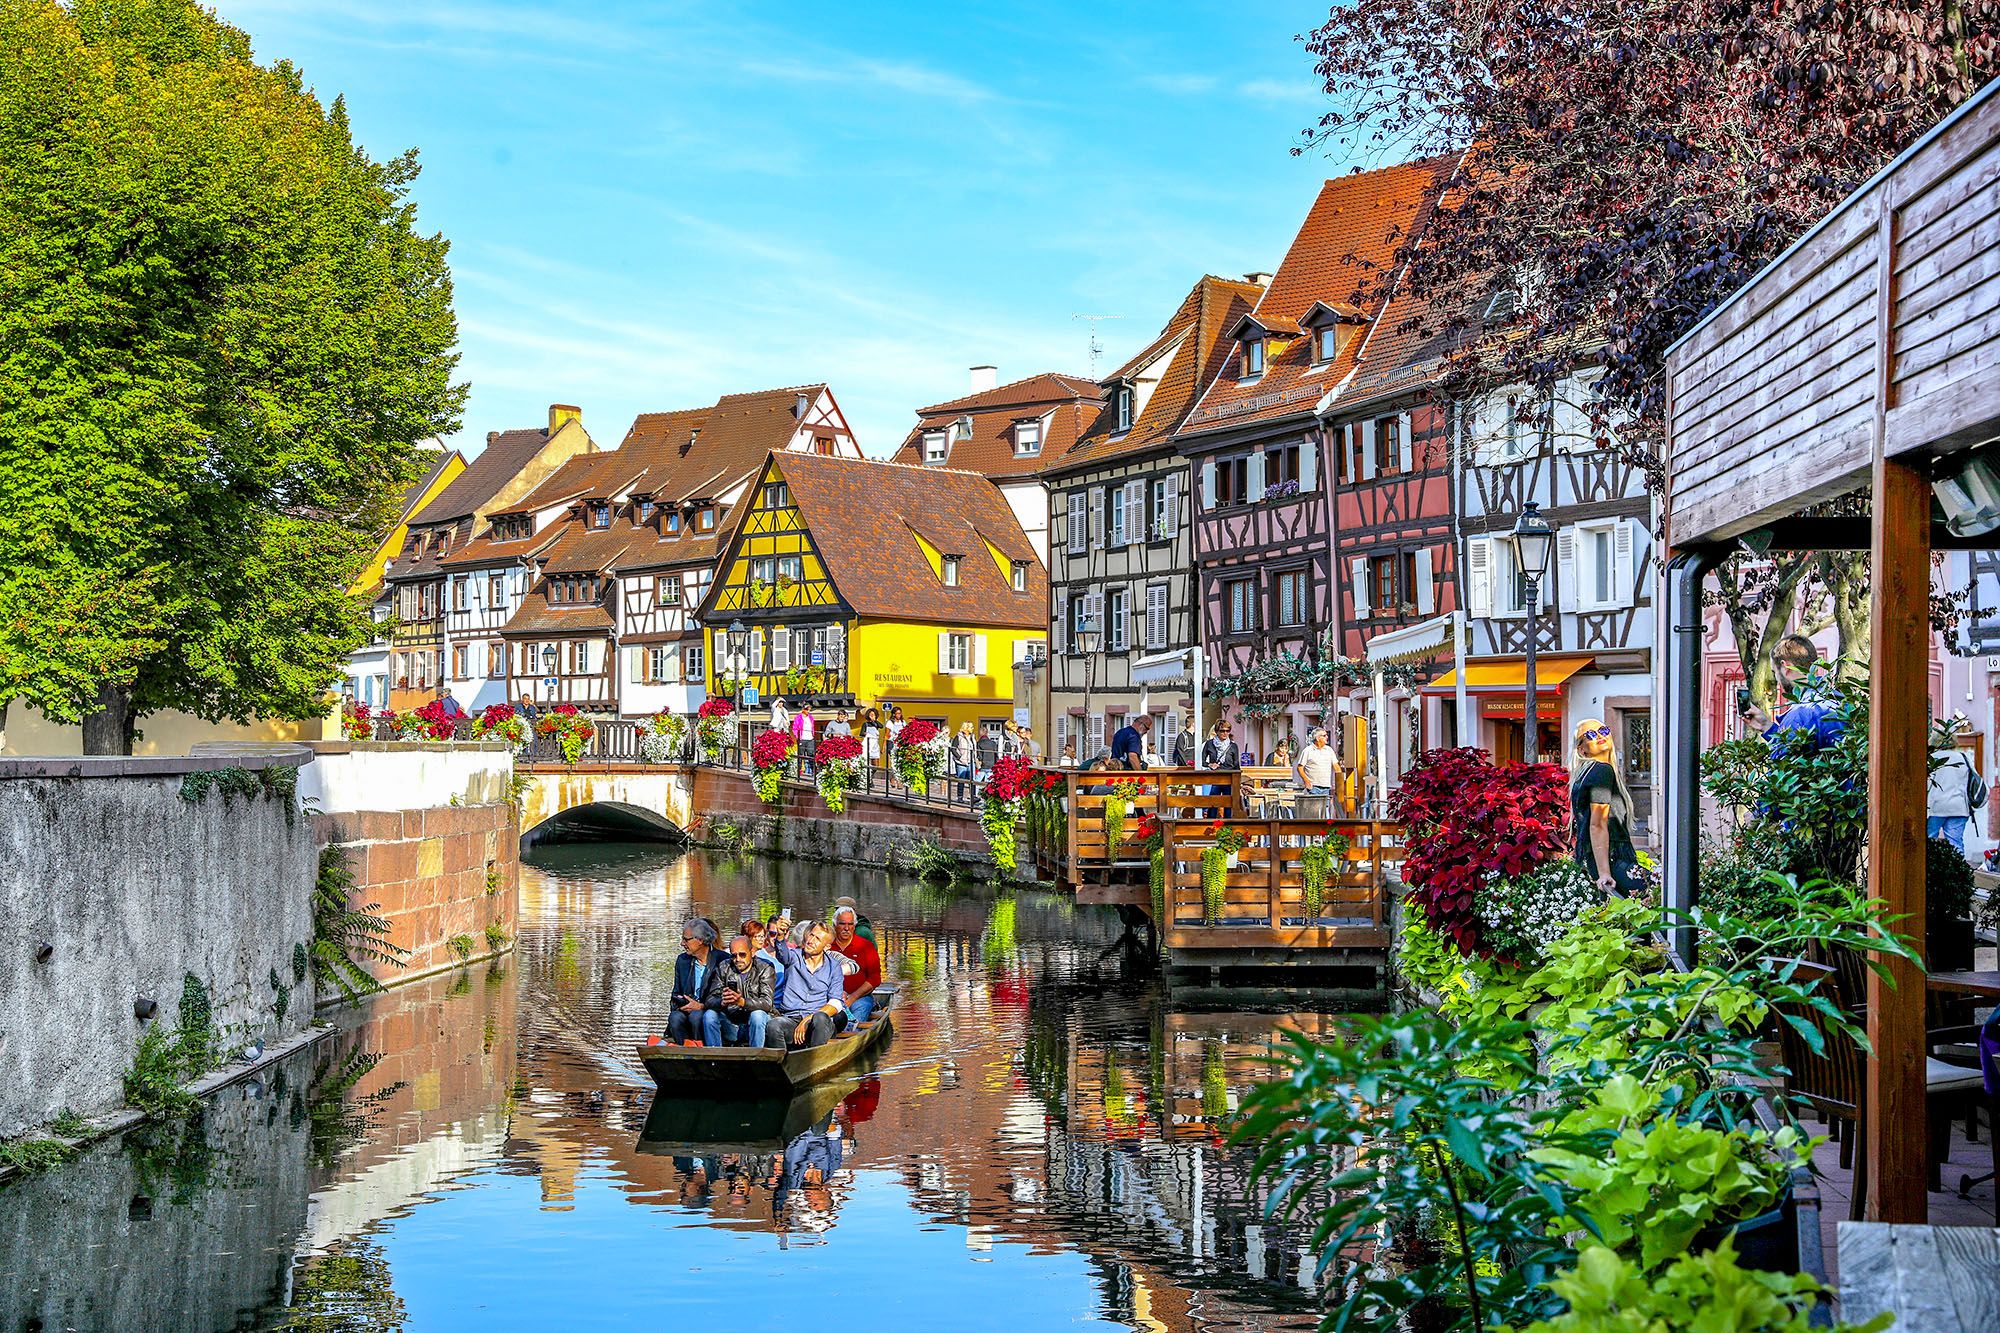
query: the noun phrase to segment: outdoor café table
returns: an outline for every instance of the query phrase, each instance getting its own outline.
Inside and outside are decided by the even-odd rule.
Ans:
[[[1942,972],[1928,975],[1928,987],[1933,990],[1975,995],[1990,998],[2000,999],[2000,970],[1966,971]]]
[[[1985,1228],[1932,1226],[1842,1221],[1837,1236],[1841,1320],[1859,1323],[1885,1311],[1895,1313],[1894,1333],[1963,1333],[2000,1328],[2000,1231]]]

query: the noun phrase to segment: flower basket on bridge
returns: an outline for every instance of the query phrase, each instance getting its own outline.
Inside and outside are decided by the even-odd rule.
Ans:
[[[537,735],[555,738],[565,763],[572,766],[580,759],[584,746],[595,733],[595,725],[581,716],[574,705],[560,703],[543,714],[536,724]]]
[[[896,770],[906,786],[918,796],[927,795],[930,782],[943,771],[949,738],[935,723],[922,719],[906,722],[896,741],[893,758]]]
[[[528,737],[527,726],[511,705],[495,704],[485,708],[472,726],[472,735],[477,739],[499,738],[517,747],[526,744]]]
[[[348,741],[368,741],[374,738],[378,715],[365,703],[350,703],[343,706],[341,717],[342,734]]]
[[[992,772],[982,790],[979,818],[997,867],[1004,873],[1011,874],[1018,865],[1017,825],[1026,795],[1040,783],[1031,760],[1017,755],[997,758]]]
[[[679,755],[687,730],[686,720],[664,710],[650,718],[642,719],[638,726],[638,752],[641,759],[649,763],[669,762]]]
[[[750,756],[754,772],[754,787],[759,800],[766,805],[778,805],[782,798],[782,782],[785,770],[795,746],[794,738],[788,733],[772,730],[767,730],[756,738],[751,747]]]
[[[836,815],[844,812],[846,793],[858,785],[859,775],[858,763],[862,753],[861,740],[851,735],[831,735],[818,741],[812,756],[816,769],[816,784],[827,809]]]
[[[706,699],[697,709],[696,722],[696,739],[702,760],[713,760],[723,745],[725,720],[735,711],[733,703],[727,698],[717,696]]]

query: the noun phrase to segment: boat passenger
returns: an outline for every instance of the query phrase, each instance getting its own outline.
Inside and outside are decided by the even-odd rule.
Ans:
[[[881,982],[881,964],[879,951],[873,942],[857,933],[859,912],[852,905],[837,907],[834,913],[834,937],[831,947],[858,965],[856,970],[845,978],[846,1005],[851,1022],[857,1026],[868,1021],[875,1008],[874,992]]]
[[[782,994],[782,985],[786,969],[778,948],[785,938],[789,930],[789,919],[780,914],[771,917],[758,937],[758,956],[771,963],[778,986],[778,993]]]
[[[835,899],[828,914],[830,920],[836,918],[839,909],[844,907],[854,909],[856,913],[855,933],[879,948],[879,942],[871,921],[865,914],[859,913],[858,905],[853,897],[844,895]]]
[[[730,941],[729,957],[710,970],[703,996],[704,1009],[701,1015],[705,1046],[783,1046],[781,1034],[770,1031],[769,1020],[775,1008],[776,981],[772,964],[756,956],[749,936],[740,934]]]
[[[824,922],[814,922],[807,930],[803,946],[782,942],[777,951],[786,968],[785,983],[778,1002],[779,1024],[788,1048],[818,1047],[846,1028],[848,1021],[844,986],[845,974],[839,956],[828,953],[834,931]]]
[[[687,920],[682,929],[683,953],[676,958],[670,1004],[671,1012],[667,1033],[668,1041],[689,1045],[701,1045],[704,1006],[701,1000],[707,978],[715,962],[713,947],[720,934],[713,922],[703,916]]]

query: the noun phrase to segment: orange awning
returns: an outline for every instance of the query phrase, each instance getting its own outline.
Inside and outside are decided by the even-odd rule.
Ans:
[[[1525,660],[1518,658],[1471,662],[1466,667],[1466,687],[1469,692],[1488,691],[1524,691],[1526,684]],[[1537,694],[1560,689],[1569,678],[1594,662],[1594,655],[1550,654],[1537,657]],[[1457,672],[1451,669],[1431,682],[1425,689],[1430,693],[1452,692],[1457,686]]]

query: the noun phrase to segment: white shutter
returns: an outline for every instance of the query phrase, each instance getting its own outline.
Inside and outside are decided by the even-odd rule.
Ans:
[[[1087,525],[1084,509],[1087,499],[1087,492],[1079,490],[1068,493],[1067,501],[1067,535],[1068,549],[1071,554],[1081,554],[1086,551]]]
[[[1557,567],[1556,576],[1559,581],[1559,607],[1564,612],[1573,612],[1588,608],[1591,599],[1579,596],[1578,575],[1575,547],[1575,528],[1566,526],[1557,532]]]
[[[1201,478],[1203,503],[1205,508],[1211,509],[1215,506],[1216,490],[1216,463],[1211,459],[1202,463]]]
[[[1398,419],[1399,431],[1399,468],[1402,473],[1407,474],[1414,471],[1415,450],[1412,435],[1412,424],[1410,415],[1406,412],[1401,414]]]
[[[1054,601],[1055,613],[1051,630],[1052,652],[1060,653],[1068,651],[1069,644],[1070,594],[1068,588],[1056,589]]]
[[[1068,521],[1067,498],[1050,494],[1049,499],[1049,529],[1051,536],[1051,551],[1065,549],[1068,543]]]
[[[646,664],[645,659],[646,649],[639,647],[633,647],[628,650],[630,669],[630,680],[634,683],[644,683],[646,679]]]
[[[1414,599],[1418,614],[1427,617],[1435,613],[1436,605],[1432,548],[1424,547],[1415,552],[1415,582]]]
[[[1636,520],[1624,519],[1617,523],[1613,536],[1613,584],[1609,606],[1622,608],[1635,605],[1635,534]]]
[[[791,634],[787,628],[777,627],[772,635],[772,656],[771,660],[772,670],[780,672],[788,670],[791,664]]]
[[[1309,492],[1316,488],[1317,480],[1317,455],[1320,444],[1312,439],[1307,439],[1300,445],[1299,474],[1299,485],[1301,492]]]
[[[1146,615],[1146,641],[1149,648],[1164,648],[1167,641],[1167,604],[1168,590],[1165,585],[1152,585],[1147,588]]]
[[[1165,511],[1166,531],[1164,535],[1170,538],[1178,535],[1181,523],[1182,494],[1186,479],[1184,473],[1176,472],[1168,475]]]
[[[1475,617],[1491,617],[1493,613],[1493,554],[1491,538],[1480,537],[1467,540],[1465,578],[1468,614]]]
[[[987,653],[988,637],[984,634],[974,634],[972,638],[971,670],[975,676],[984,676],[987,672]]]
[[[1091,488],[1087,491],[1089,535],[1090,543],[1093,547],[1102,546],[1104,539],[1104,507],[1101,501],[1101,488]]]
[[[1146,486],[1145,482],[1130,482],[1124,487],[1126,516],[1125,523],[1127,544],[1144,541],[1147,535]]]
[[[950,632],[940,632],[937,637],[937,669],[940,674],[947,674],[951,671],[950,654]]]
[[[1371,420],[1357,424],[1358,442],[1358,465],[1356,475],[1360,480],[1372,480],[1376,474],[1375,450],[1376,438],[1375,423]]]
[[[1253,502],[1261,499],[1266,485],[1265,454],[1259,449],[1249,456],[1246,472],[1247,478],[1245,499]]]
[[[1103,619],[1103,595],[1100,589],[1092,589],[1085,595],[1084,618],[1084,628],[1102,635],[1104,630]],[[1100,637],[1099,648],[1103,646]]]
[[[1368,561],[1366,557],[1353,557],[1350,562],[1354,610],[1356,618],[1366,618],[1371,614],[1370,593],[1368,581]]]
[[[684,677],[682,655],[678,648],[668,647],[661,651],[664,669],[663,678],[670,683],[680,683]]]

